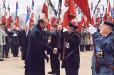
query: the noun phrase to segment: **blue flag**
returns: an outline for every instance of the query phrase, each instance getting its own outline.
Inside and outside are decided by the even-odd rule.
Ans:
[[[29,9],[27,5],[27,11],[26,20],[26,24],[28,20],[29,20],[31,11],[30,12],[30,7]]]
[[[18,2],[16,2],[16,16],[18,16],[18,9],[19,5],[18,7]]]

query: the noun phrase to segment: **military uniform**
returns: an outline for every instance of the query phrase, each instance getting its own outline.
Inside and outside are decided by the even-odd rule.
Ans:
[[[95,44],[95,50],[92,60],[92,75],[114,75],[114,32],[111,32],[106,36],[105,37],[100,35],[100,34],[96,32],[96,33],[93,34],[93,36]]]
[[[19,44],[21,48],[22,56],[22,60],[25,60],[25,54],[24,53],[26,50],[27,39],[25,30],[20,30],[19,33]]]
[[[77,32],[74,32],[70,33],[67,37],[67,39],[65,39],[66,44],[68,44],[65,49],[65,53],[64,62],[64,66],[66,71],[66,75],[78,75],[78,71],[80,64],[80,56],[79,45],[81,41],[80,34]]]
[[[65,68],[66,74],[67,75],[78,75],[78,71],[80,64],[80,54],[79,47],[81,40],[81,36],[76,30],[78,27],[74,24],[70,22],[69,25],[68,35],[66,35],[65,42],[65,50],[62,52],[64,53],[63,56],[63,67]]]

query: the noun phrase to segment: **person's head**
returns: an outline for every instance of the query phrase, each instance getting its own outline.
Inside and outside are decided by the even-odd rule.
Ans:
[[[62,25],[59,24],[57,27],[57,30],[61,31],[62,29]]]
[[[26,25],[24,28],[25,31],[28,31],[29,29],[28,25],[27,27]]]
[[[77,27],[76,24],[70,22],[68,27],[68,31],[71,32],[76,31],[78,29],[78,25]]]
[[[43,29],[47,27],[47,23],[46,19],[40,19],[39,18],[38,23],[42,29]]]
[[[106,36],[107,35],[111,32],[113,31],[114,25],[112,22],[106,21],[104,23],[103,21],[100,25],[100,29],[99,27],[100,31],[100,33],[102,36]]]

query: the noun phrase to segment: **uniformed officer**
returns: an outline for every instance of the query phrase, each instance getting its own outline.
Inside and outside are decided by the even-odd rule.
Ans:
[[[114,24],[112,22],[106,21],[104,23],[103,21],[100,25],[99,32],[97,32],[97,29],[95,27],[91,26],[89,28],[89,32],[92,34],[95,46],[95,48],[92,59],[92,75],[114,75],[114,34],[113,30]]]
[[[66,75],[78,75],[78,71],[80,63],[80,58],[79,45],[81,41],[81,39],[80,34],[76,31],[78,27],[75,25],[71,23],[69,23],[68,30],[69,33],[68,34],[65,40],[66,46],[65,44],[65,49],[64,53],[65,51],[64,55],[65,55],[63,59],[64,61],[63,60],[64,64],[63,62],[64,67],[63,65],[64,69],[65,67]]]

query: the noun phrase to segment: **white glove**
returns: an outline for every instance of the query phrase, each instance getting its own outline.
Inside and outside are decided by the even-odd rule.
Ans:
[[[92,34],[95,34],[93,33],[97,32],[97,28],[96,28],[91,25],[88,25],[91,27],[88,28],[88,32]]]
[[[54,54],[57,54],[58,52],[57,48],[54,48],[53,51]]]
[[[16,33],[12,35],[14,36],[14,37],[18,35]]]
[[[65,46],[66,48],[70,48],[70,44],[67,42],[65,42]]]
[[[69,31],[65,28],[63,28],[63,32]]]

